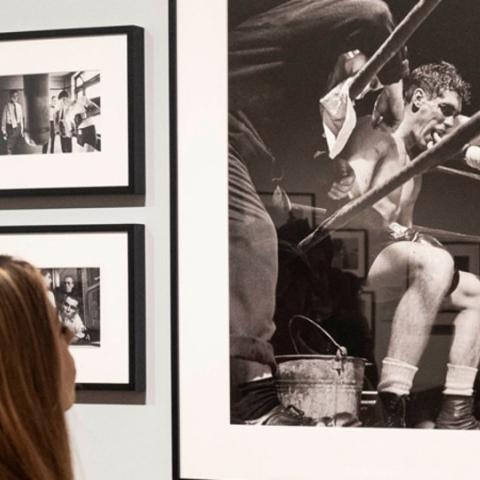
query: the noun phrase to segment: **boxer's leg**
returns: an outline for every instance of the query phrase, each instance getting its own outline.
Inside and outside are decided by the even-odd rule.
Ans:
[[[373,287],[380,296],[391,293],[394,289],[404,285],[406,289],[399,302],[392,321],[392,331],[387,356],[412,365],[417,365],[424,350],[430,334],[431,328],[443,299],[451,283],[453,272],[453,261],[450,255],[442,249],[411,242],[399,242],[388,246],[380,253],[370,269],[368,276],[368,284]]]
[[[480,281],[477,276],[470,273],[460,272],[459,283],[457,287],[447,300],[448,306],[460,310],[454,321],[455,329],[453,341],[451,346],[442,406],[440,414],[437,420],[437,428],[472,429],[479,429],[480,425],[473,416],[473,386],[480,358]]]
[[[386,247],[378,256],[372,265],[368,275],[368,285],[374,288],[380,300],[391,299],[392,292],[404,285],[406,288],[396,308],[392,322],[392,330],[386,358],[384,359],[378,389],[384,412],[384,422],[386,426],[405,427],[405,397],[410,391],[420,358],[425,349],[431,329],[441,303],[451,284],[453,273],[453,260],[445,250],[427,245],[409,242],[399,242]]]
[[[447,300],[449,305],[460,310],[455,319],[455,334],[450,353],[449,362],[455,364],[461,364],[472,367],[477,368],[480,360],[480,280],[475,274],[460,271],[459,283],[457,287]]]

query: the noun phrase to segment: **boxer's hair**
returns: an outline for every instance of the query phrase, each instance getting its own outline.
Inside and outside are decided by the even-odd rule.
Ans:
[[[413,70],[407,79],[405,79],[404,90],[404,97],[406,104],[412,100],[414,92],[417,88],[422,88],[432,99],[447,91],[455,91],[466,104],[470,101],[470,84],[463,80],[455,66],[446,62],[440,63],[433,63],[420,66]]]

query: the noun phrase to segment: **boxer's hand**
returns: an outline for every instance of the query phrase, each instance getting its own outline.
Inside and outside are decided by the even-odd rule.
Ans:
[[[334,159],[335,165],[335,174],[333,183],[328,193],[328,196],[333,199],[338,200],[345,198],[353,187],[355,180],[355,175],[354,171],[347,161],[340,158]]]
[[[367,57],[358,50],[355,50],[341,54],[338,58],[335,65],[327,81],[327,91],[329,91],[341,82],[354,75],[362,68],[367,61]]]
[[[403,81],[401,80],[396,83],[384,86],[383,90],[378,96],[375,103],[372,115],[372,122],[374,126],[378,126],[382,121],[394,128],[398,127],[399,123],[402,121],[404,112],[403,87]]]

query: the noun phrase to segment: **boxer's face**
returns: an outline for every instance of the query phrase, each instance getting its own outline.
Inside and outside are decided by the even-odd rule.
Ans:
[[[417,110],[415,114],[415,122],[413,128],[413,133],[415,137],[417,145],[423,150],[429,148],[439,141],[454,125],[456,116],[461,112],[462,104],[461,98],[456,92],[450,91],[446,91],[436,97],[431,97],[426,93],[422,96],[417,96],[414,100]]]

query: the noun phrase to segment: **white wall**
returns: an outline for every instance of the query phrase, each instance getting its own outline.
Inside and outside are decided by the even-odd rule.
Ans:
[[[69,415],[78,479],[99,480],[143,480],[171,478],[170,369],[169,203],[168,96],[168,0],[83,0],[79,2],[68,0],[20,0],[13,2],[2,2],[2,12],[0,16],[0,32],[134,24],[145,27],[146,39],[146,131],[147,193],[144,206],[126,207],[114,207],[116,201],[109,199],[65,199],[63,204],[58,200],[0,200],[0,225],[69,224],[94,223],[144,223],[146,228],[147,344],[147,390],[145,404],[132,405],[80,404],[75,405]],[[84,206],[80,208],[71,207],[77,201]],[[102,206],[98,208],[84,208],[93,204]],[[34,204],[42,208],[36,210],[31,208]],[[118,396],[111,395],[112,400],[118,401]],[[71,208],[58,208],[64,205]]]

